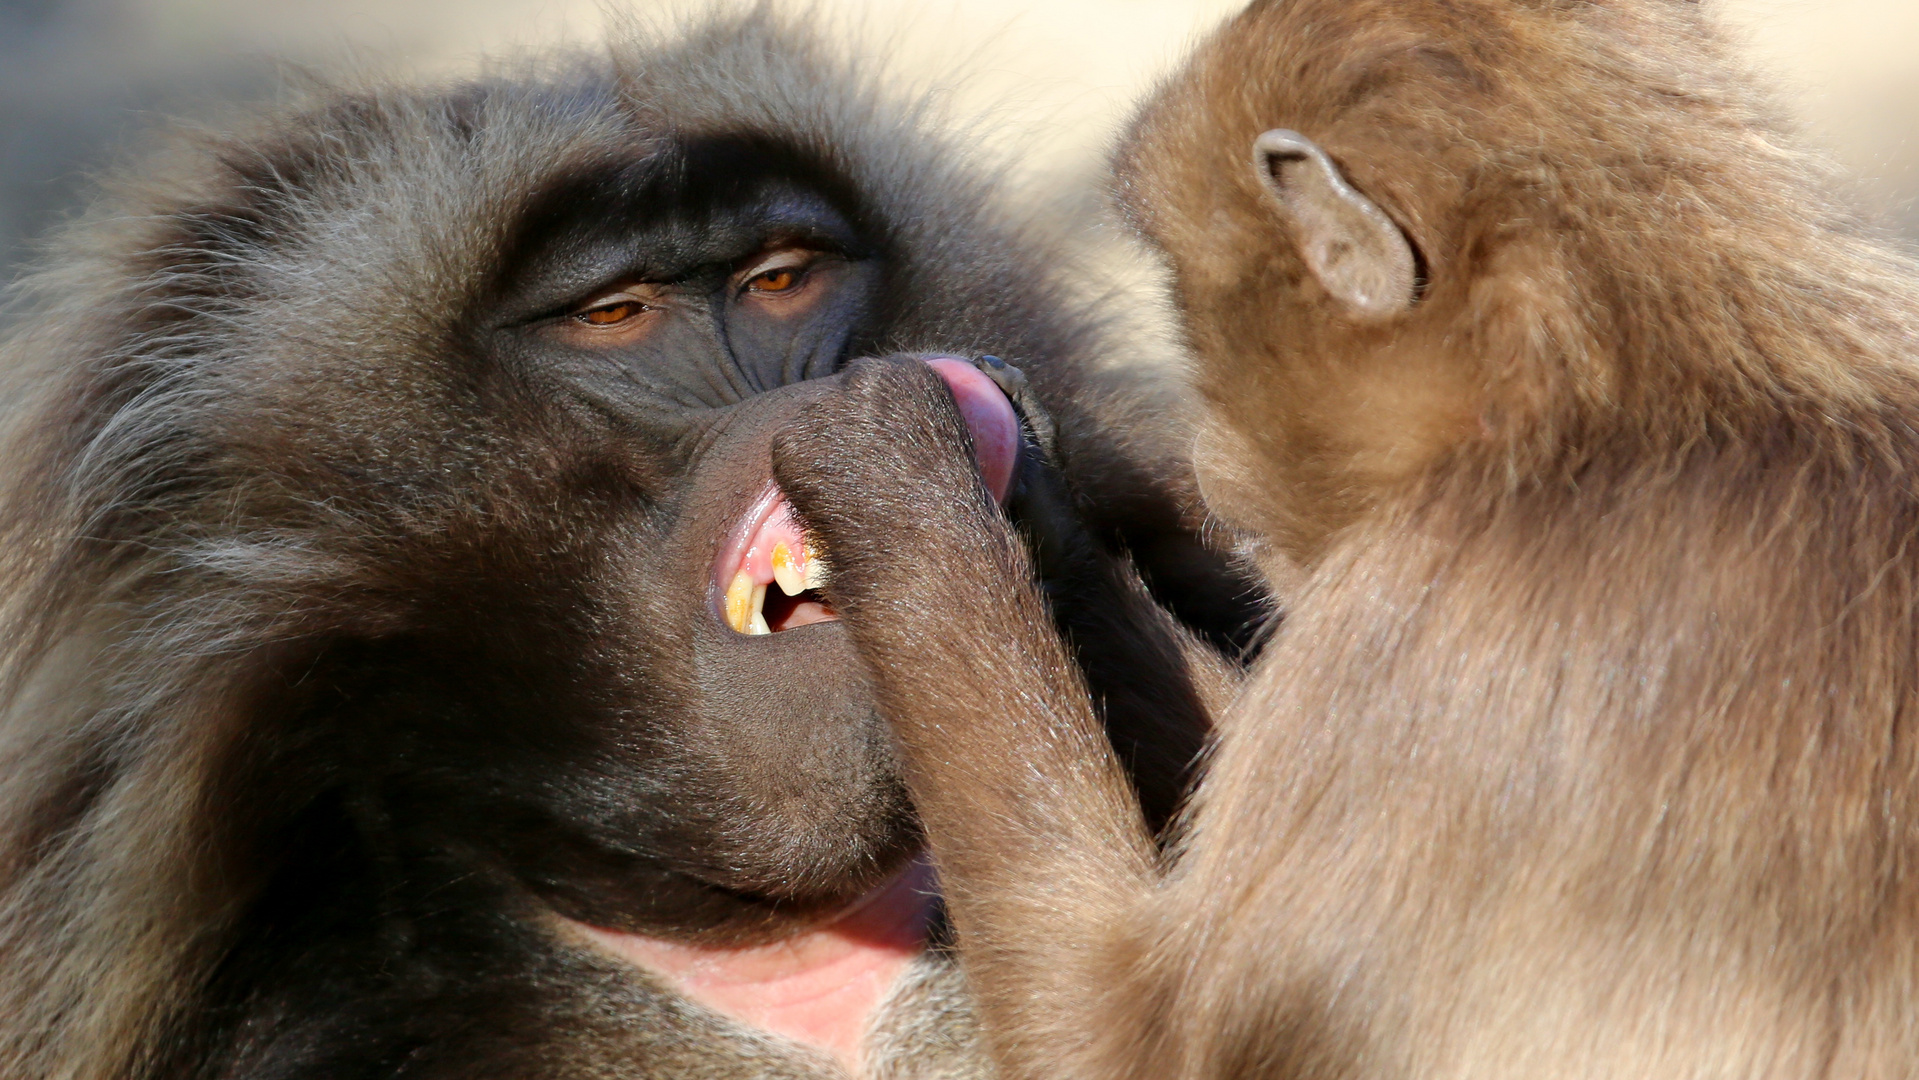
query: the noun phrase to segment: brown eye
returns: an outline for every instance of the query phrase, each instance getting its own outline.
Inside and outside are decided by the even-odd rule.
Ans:
[[[660,325],[672,304],[672,292],[668,287],[654,283],[630,281],[591,295],[549,325],[550,332],[577,346],[596,349],[625,347],[639,341]]]
[[[573,317],[583,323],[598,327],[613,326],[627,321],[637,316],[646,310],[646,306],[634,300],[623,300],[592,308],[576,313]]]
[[[802,271],[796,267],[782,267],[766,271],[750,279],[747,287],[754,292],[771,293],[786,292],[797,286],[802,279]]]

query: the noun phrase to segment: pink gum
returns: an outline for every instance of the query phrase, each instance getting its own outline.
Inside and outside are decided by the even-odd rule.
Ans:
[[[752,535],[740,567],[755,585],[769,585],[775,580],[772,563],[772,554],[775,547],[782,542],[786,545],[795,567],[803,570],[804,534],[793,514],[791,506],[783,496],[779,496],[776,503]]]

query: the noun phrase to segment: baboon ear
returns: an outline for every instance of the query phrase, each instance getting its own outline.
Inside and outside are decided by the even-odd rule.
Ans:
[[[1254,162],[1263,183],[1279,204],[1286,230],[1305,262],[1324,288],[1356,317],[1375,320],[1389,318],[1407,310],[1414,301],[1418,284],[1415,252],[1402,231],[1383,211],[1348,183],[1328,156],[1314,143],[1293,130],[1277,129],[1262,133],[1255,141]]]

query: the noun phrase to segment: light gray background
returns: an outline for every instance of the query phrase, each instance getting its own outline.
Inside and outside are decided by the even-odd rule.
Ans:
[[[323,72],[354,65],[434,78],[471,70],[482,57],[565,43],[590,45],[623,19],[656,20],[700,6],[699,0],[646,0],[625,4],[591,0],[0,0],[0,278],[11,278],[37,235],[84,199],[89,172],[128,153],[162,116],[217,114],[223,103],[271,95],[291,64]],[[1015,152],[1026,170],[1022,189],[1069,214],[1090,213],[1100,156],[1129,103],[1200,33],[1240,5],[1238,0],[817,0],[795,9],[858,42],[915,83],[941,88],[957,113],[984,119],[984,132]],[[1755,63],[1775,75],[1808,131],[1861,181],[1861,197],[1909,234],[1919,236],[1919,150],[1911,137],[1919,117],[1919,0],[1716,0],[1715,7],[1737,28]]]

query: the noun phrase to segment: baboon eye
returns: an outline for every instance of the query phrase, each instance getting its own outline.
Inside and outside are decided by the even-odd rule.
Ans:
[[[814,271],[821,262],[831,256],[809,248],[785,247],[766,251],[748,262],[734,277],[737,293],[743,297],[757,297],[784,302],[813,291],[808,288],[815,276]]]
[[[579,321],[597,327],[611,326],[635,317],[647,310],[645,305],[636,300],[627,299],[604,304],[575,313],[574,318]]]
[[[749,280],[747,287],[755,292],[772,293],[785,292],[797,286],[802,279],[803,273],[798,267],[783,267],[763,272]]]
[[[664,310],[665,287],[647,283],[630,282],[599,292],[571,309],[553,324],[553,331],[578,345],[589,347],[621,346],[635,341],[657,323],[657,317]]]

